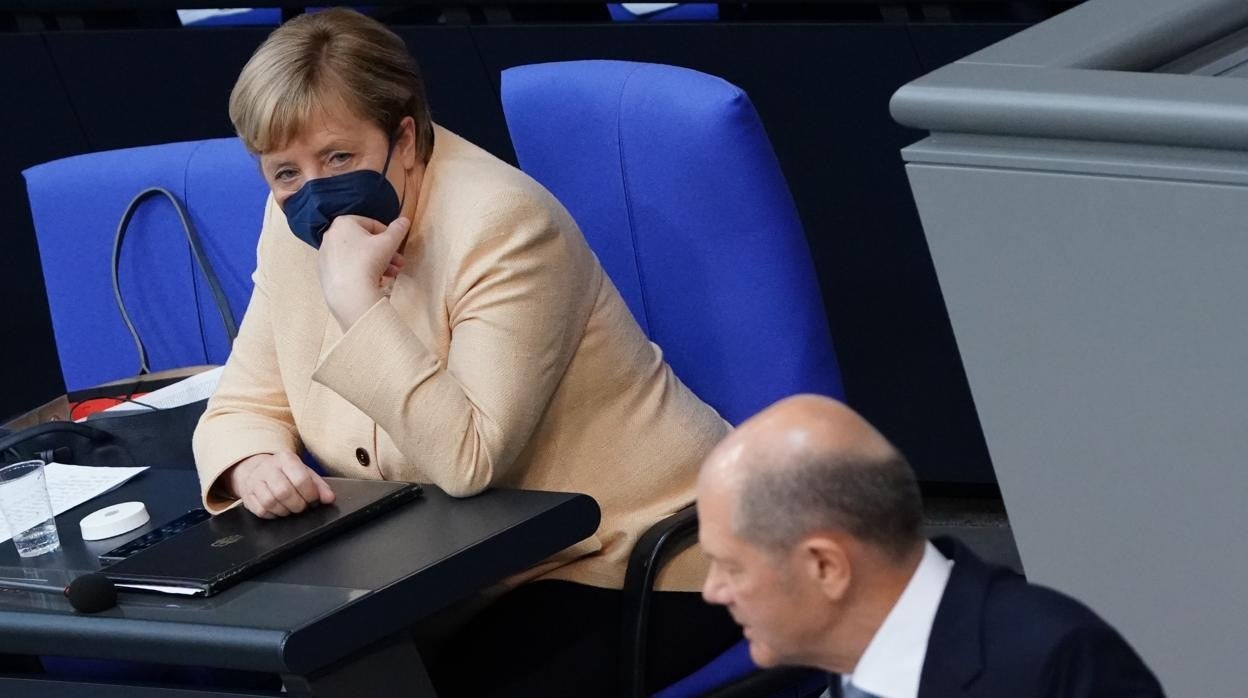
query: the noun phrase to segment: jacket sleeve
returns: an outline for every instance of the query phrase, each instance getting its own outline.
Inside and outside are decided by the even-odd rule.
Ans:
[[[522,192],[506,192],[482,208],[471,246],[456,261],[445,294],[451,337],[447,356],[443,359],[417,337],[386,298],[379,301],[354,324],[322,359],[312,379],[337,392],[374,420],[395,440],[406,461],[385,474],[392,479],[415,479],[418,471],[452,496],[468,496],[484,490],[506,474],[529,439],[579,343],[601,281],[591,253],[581,237],[562,232],[549,209]]]
[[[266,236],[262,232],[257,251],[257,268],[253,276],[254,290],[218,386],[197,426],[192,440],[205,509],[217,514],[238,502],[220,495],[215,486],[219,477],[232,466],[251,455],[288,450],[298,452],[299,441],[277,362],[270,316],[270,288],[263,258]],[[273,206],[271,197],[265,211],[266,228]]]
[[[1135,698],[1163,698],[1164,693],[1154,674],[1120,634],[1103,622],[1081,627],[1067,635],[1046,662],[1044,673],[1047,689],[1041,695],[1069,698],[1101,698],[1107,696],[1131,696]]]

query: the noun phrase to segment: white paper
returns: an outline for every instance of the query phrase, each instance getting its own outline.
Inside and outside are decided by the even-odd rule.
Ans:
[[[150,591],[168,594],[190,596],[201,595],[203,592],[195,588],[154,585],[127,583],[115,583],[118,588],[142,590]]]
[[[178,17],[183,25],[213,17],[234,15],[252,11],[253,8],[223,8],[219,9],[177,10]]]
[[[129,411],[141,411],[152,408],[167,409],[184,405],[210,397],[216,389],[224,367],[217,367],[194,375],[165,387],[135,398],[140,405],[133,402],[123,402],[102,411],[106,412]]]
[[[76,506],[114,489],[148,468],[145,467],[92,467],[71,465],[53,462],[45,465],[44,472],[54,516],[58,515]],[[5,521],[0,518],[0,542],[5,542],[12,538]]]
[[[631,13],[638,16],[642,16],[675,7],[680,3],[652,3],[621,3],[622,7]]]

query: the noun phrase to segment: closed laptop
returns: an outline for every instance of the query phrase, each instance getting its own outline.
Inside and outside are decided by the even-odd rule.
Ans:
[[[311,507],[298,515],[262,520],[239,506],[194,525],[172,537],[101,570],[120,587],[188,595],[209,596],[240,581],[329,537],[421,495],[421,487],[413,483],[341,478],[325,478],[335,494],[334,504]]]

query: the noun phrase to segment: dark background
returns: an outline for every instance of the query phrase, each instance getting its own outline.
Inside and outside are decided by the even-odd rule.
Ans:
[[[751,12],[725,6],[720,23],[612,24],[593,15],[599,9],[525,7],[490,19],[476,9],[455,15],[422,10],[391,18],[424,68],[436,121],[514,163],[498,97],[499,72],[510,66],[543,61],[606,58],[669,63],[716,74],[743,88],[751,97],[766,126],[798,206],[817,267],[849,402],[903,449],[927,483],[994,484],[990,463],[898,150],[924,135],[895,125],[888,114],[888,99],[899,86],[941,65],[1001,39],[1048,13],[1030,7],[963,19],[956,13],[898,3],[889,11],[861,6],[831,18],[807,8],[772,5]],[[6,16],[10,31],[0,31],[0,92],[6,98],[0,117],[1,298],[7,299],[0,355],[0,416],[20,413],[63,392],[21,168],[87,151],[232,135],[225,110],[236,74],[270,28],[161,28],[168,17],[99,15],[65,19],[46,16],[34,20],[44,31],[29,31],[31,20]]]

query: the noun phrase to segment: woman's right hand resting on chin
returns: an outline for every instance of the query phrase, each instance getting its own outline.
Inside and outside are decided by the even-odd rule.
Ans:
[[[236,497],[242,500],[244,507],[259,517],[269,519],[300,513],[310,506],[333,503],[335,495],[323,478],[310,468],[294,452],[279,452],[272,454],[258,454],[240,461],[225,474],[227,489]]]

